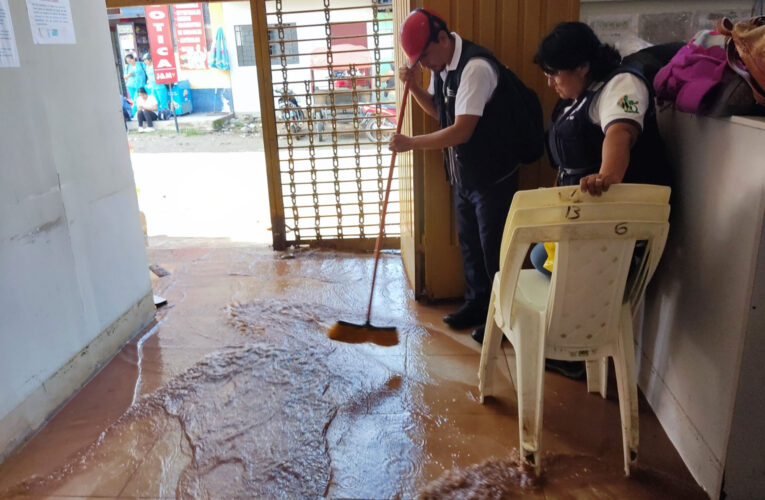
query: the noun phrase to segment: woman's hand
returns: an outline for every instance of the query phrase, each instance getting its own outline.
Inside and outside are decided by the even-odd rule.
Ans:
[[[603,192],[607,191],[610,186],[614,184],[618,183],[622,180],[611,174],[597,173],[598,174],[593,174],[583,177],[580,181],[580,186],[581,190],[595,196],[600,196]]]
[[[391,138],[389,144],[389,150],[395,152],[405,152],[411,150],[413,145],[412,143],[413,141],[412,137],[407,136],[403,134],[394,134]]]

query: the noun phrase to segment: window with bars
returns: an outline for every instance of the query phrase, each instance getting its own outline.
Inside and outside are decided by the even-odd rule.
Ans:
[[[252,25],[234,25],[237,60],[239,66],[256,66],[254,43]]]
[[[297,37],[296,23],[283,23],[282,26],[284,35],[284,55],[289,56],[285,58],[287,64],[299,64],[298,48]],[[269,45],[269,53],[272,57],[272,65],[277,65],[281,64],[281,59],[282,51],[281,44],[275,43]],[[269,25],[268,36],[269,42],[279,41],[279,31],[275,25]]]

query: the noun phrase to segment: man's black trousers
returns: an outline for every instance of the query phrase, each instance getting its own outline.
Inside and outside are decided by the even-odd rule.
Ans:
[[[466,287],[465,297],[466,303],[473,302],[477,306],[487,309],[494,275],[499,269],[499,257],[502,235],[506,219],[513,196],[518,186],[518,176],[517,172],[485,189],[466,191],[454,186],[454,197],[459,243],[462,255]]]
[[[157,119],[157,115],[155,112],[148,110],[139,110],[137,113],[139,127],[143,127],[145,122],[147,127],[153,127],[153,121]]]

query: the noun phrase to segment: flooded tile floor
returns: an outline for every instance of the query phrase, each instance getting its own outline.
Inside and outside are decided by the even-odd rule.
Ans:
[[[157,324],[127,345],[37,436],[0,466],[0,497],[283,498],[329,497],[334,498],[704,498],[644,400],[640,401],[640,465],[629,480],[623,476],[620,425],[615,382],[611,380],[608,400],[587,393],[584,383],[549,373],[545,375],[544,474],[538,481],[517,467],[518,424],[514,391],[506,363],[498,363],[497,396],[480,405],[476,386],[480,348],[465,331],[450,331],[440,319],[458,305],[427,306],[413,301],[398,254],[385,254],[381,262],[372,323],[398,327],[400,344],[390,347],[329,341],[325,332],[337,319],[363,323],[372,264],[372,256],[312,250],[297,251],[291,259],[266,247],[238,246],[211,240],[153,239],[148,259],[171,273],[161,278],[152,275],[155,292],[169,300],[157,313]],[[506,356],[514,355],[506,342]]]

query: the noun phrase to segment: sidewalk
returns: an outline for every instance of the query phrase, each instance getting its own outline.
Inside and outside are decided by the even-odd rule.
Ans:
[[[184,130],[212,131],[219,130],[228,119],[233,117],[233,113],[214,112],[203,112],[201,113],[192,113],[177,117],[179,129]],[[156,119],[153,124],[155,129],[160,130],[175,130],[175,123],[172,117],[170,119],[161,121]],[[131,121],[127,122],[128,130],[135,133],[138,129],[138,121],[135,116]]]

